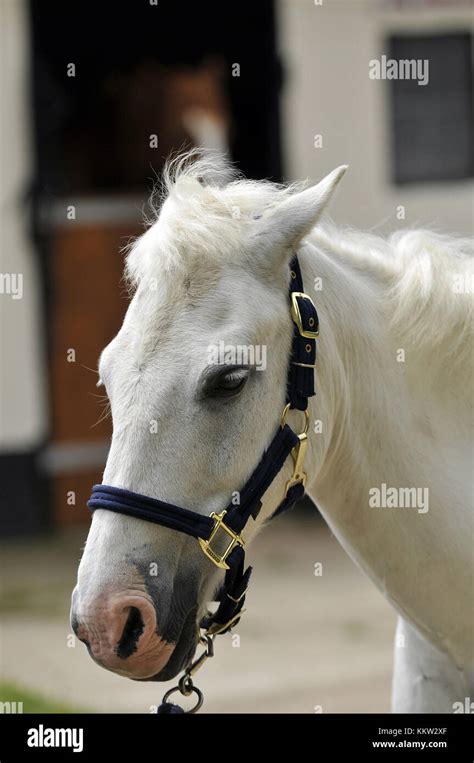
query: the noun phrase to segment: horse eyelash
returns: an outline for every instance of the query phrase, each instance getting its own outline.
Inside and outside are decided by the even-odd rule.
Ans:
[[[249,372],[248,369],[240,369],[238,370],[229,371],[229,372],[225,374],[226,377],[232,380],[239,379],[241,379],[248,375]]]

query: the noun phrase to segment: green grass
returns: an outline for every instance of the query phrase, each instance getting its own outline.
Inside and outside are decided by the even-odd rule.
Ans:
[[[76,708],[60,702],[47,698],[36,692],[19,686],[13,683],[0,681],[0,702],[23,702],[23,713],[75,713],[88,712],[81,708]]]

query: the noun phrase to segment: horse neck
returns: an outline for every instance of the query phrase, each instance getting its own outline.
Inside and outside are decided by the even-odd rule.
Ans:
[[[340,528],[339,536],[350,537],[353,532],[360,532],[361,512],[354,510],[356,506],[368,507],[368,490],[392,478],[395,484],[409,484],[412,447],[410,443],[409,403],[405,397],[402,364],[397,363],[395,341],[389,331],[389,321],[383,306],[384,274],[375,267],[357,267],[357,261],[343,255],[328,244],[323,248],[310,240],[300,252],[305,288],[315,299],[320,319],[316,376],[315,380],[317,393],[310,403],[310,415],[313,422],[321,422],[322,431],[312,433],[308,450],[308,493],[313,497],[335,531]],[[316,278],[321,280],[321,289],[316,292],[311,288]],[[372,522],[369,509],[364,516],[364,521]]]
[[[348,447],[352,451],[353,437],[361,428],[360,424],[365,410],[381,413],[380,425],[386,429],[387,401],[391,399],[394,384],[389,371],[395,364],[395,349],[388,328],[388,320],[383,308],[381,275],[357,268],[355,263],[345,258],[335,249],[318,246],[310,240],[303,247],[299,256],[301,262],[305,287],[316,303],[320,320],[315,384],[317,393],[310,401],[310,413],[312,421],[321,422],[322,431],[313,434],[310,445],[312,456],[312,484],[321,483],[327,473],[338,466],[340,460],[349,458]],[[364,447],[371,447],[369,438]]]
[[[311,400],[311,419],[322,419],[323,431],[310,437],[307,489],[343,547],[405,617],[437,645],[464,660],[466,654],[472,655],[470,610],[459,603],[472,597],[471,581],[465,572],[472,558],[472,541],[468,532],[471,485],[467,434],[464,438],[462,419],[469,418],[462,394],[462,380],[449,396],[450,407],[441,404],[431,379],[432,369],[421,355],[408,346],[408,362],[398,362],[398,349],[405,346],[405,338],[393,334],[387,308],[387,274],[366,256],[364,264],[331,248],[330,242],[322,247],[310,243],[301,251],[305,287],[316,299],[321,325],[316,380],[318,394]],[[369,506],[369,491],[383,486],[416,487],[429,492],[429,510],[420,515],[416,508],[377,508]],[[420,571],[420,560],[436,560],[420,586],[414,585]],[[322,277],[322,290],[315,293],[310,290],[315,277]],[[439,591],[451,592],[439,605]],[[459,409],[455,420],[454,403]]]

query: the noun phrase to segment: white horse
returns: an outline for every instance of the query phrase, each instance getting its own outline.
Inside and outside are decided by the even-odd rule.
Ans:
[[[342,232],[319,218],[346,167],[339,168],[314,187],[282,186],[237,178],[223,160],[206,157],[196,161],[177,161],[165,176],[166,197],[155,221],[130,249],[126,271],[135,291],[121,330],[100,356],[99,372],[111,402],[114,432],[103,481],[206,514],[221,510],[248,478],[277,429],[283,407],[293,325],[288,310],[289,261],[297,251],[306,289],[316,301],[321,323],[316,383],[318,395],[310,400],[311,419],[322,423],[309,433],[307,490],[344,548],[394,606],[399,615],[395,646],[393,710],[408,712],[452,712],[470,696],[473,664],[471,423],[472,393],[471,296],[470,241],[420,230],[397,232],[387,240],[351,230]],[[94,515],[73,596],[72,625],[98,663],[132,679],[168,680],[188,663],[196,647],[196,626],[223,575],[202,553],[195,539],[137,519],[98,509]],[[209,362],[209,348],[224,344],[266,347],[266,370]],[[291,468],[289,461],[265,495],[261,513],[245,534],[249,542],[281,500]]]

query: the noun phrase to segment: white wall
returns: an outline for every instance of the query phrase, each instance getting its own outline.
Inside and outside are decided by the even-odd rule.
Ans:
[[[394,228],[429,225],[456,232],[473,233],[473,183],[469,180],[397,187],[391,183],[390,159],[389,82],[369,79],[369,60],[382,56],[384,39],[390,34],[405,30],[416,32],[446,31],[472,28],[472,12],[469,4],[452,2],[444,8],[416,6],[402,11],[394,10],[394,4],[377,0],[323,0],[323,5],[316,5],[313,0],[279,0],[279,26],[280,50],[286,70],[286,79],[282,105],[284,154],[288,178],[292,180],[308,178],[316,180],[336,166],[347,162],[350,166],[330,211],[335,222],[383,232]],[[406,221],[396,219],[396,208],[403,204],[406,209]],[[323,134],[323,148],[314,148],[314,134]]]
[[[11,294],[0,292],[0,451],[21,452],[35,447],[43,436],[46,427],[44,381],[42,366],[42,330],[38,300],[39,286],[36,264],[36,256],[27,237],[27,218],[24,197],[30,178],[31,154],[30,136],[31,120],[28,106],[29,49],[27,4],[22,0],[0,0],[0,273],[23,275],[23,295],[21,299],[13,299]]]

